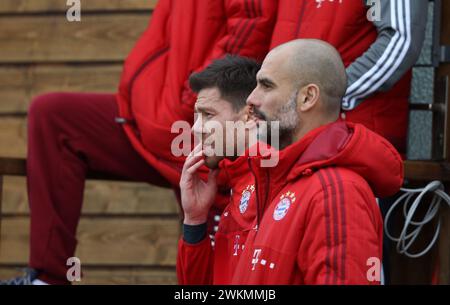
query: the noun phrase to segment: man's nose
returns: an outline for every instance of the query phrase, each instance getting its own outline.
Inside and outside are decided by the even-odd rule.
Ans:
[[[254,90],[253,90],[247,98],[246,103],[249,106],[256,106],[254,102],[255,98],[255,93],[256,89]]]
[[[246,101],[246,103],[248,106],[255,107],[259,107],[261,106],[259,101],[257,89],[255,88],[252,92],[248,97]]]

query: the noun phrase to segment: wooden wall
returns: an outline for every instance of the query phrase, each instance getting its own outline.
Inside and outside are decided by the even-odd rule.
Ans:
[[[437,280],[439,284],[450,285],[450,209],[443,201],[439,212],[441,224],[440,235],[434,247],[425,255],[419,258],[409,258],[403,255],[399,255],[393,247],[390,257],[391,263],[391,280],[393,284],[430,284],[432,279]],[[440,12],[441,16],[440,45],[450,45],[450,22],[448,21],[450,16],[450,1],[442,0],[442,6]],[[432,239],[436,228],[437,219],[425,226],[419,237],[414,243],[411,250],[412,253],[422,252]],[[432,179],[445,180],[446,193],[450,194],[450,183],[443,177],[432,176],[438,172],[429,167],[425,170],[429,173],[426,179],[410,179],[411,187],[415,188],[426,186]],[[435,77],[435,81],[443,77],[450,77],[450,63],[441,63],[436,70]],[[446,148],[447,154],[445,159],[446,164],[450,162],[450,134],[447,134],[447,143]],[[419,208],[416,220],[423,218],[428,208],[426,204]],[[404,220],[403,214],[396,218],[398,224],[403,224]],[[450,132],[450,120],[449,116],[444,128]],[[450,95],[446,96],[448,105],[450,105]],[[398,236],[400,232],[398,229],[394,236]],[[450,112],[447,105],[447,116]]]
[[[26,157],[26,115],[29,104],[33,97],[44,92],[59,91],[94,92],[115,92],[124,58],[147,25],[157,0],[82,0],[82,21],[70,23],[65,19],[66,0],[0,0],[0,156]],[[138,183],[88,181],[86,188],[82,219],[78,231],[79,245],[76,255],[82,260],[84,276],[82,284],[142,283],[153,284],[175,283],[176,244],[179,233],[177,204],[171,191]],[[26,265],[28,253],[28,230],[29,222],[25,178],[6,176],[3,194],[3,206],[4,218],[2,223],[0,251],[0,280],[16,274],[19,268]],[[426,283],[431,275],[431,257],[435,252],[421,261],[393,255],[392,264],[399,263],[393,275],[393,283]],[[449,208],[442,211],[446,215],[438,249],[441,263],[440,283],[448,283],[450,260],[448,243],[449,237]],[[449,45],[449,22],[443,22],[442,43]],[[447,1],[443,1],[445,17],[450,13]],[[444,65],[438,73],[448,74],[448,65]]]
[[[81,22],[67,22],[66,17],[66,0],[1,0],[0,8],[0,157],[26,157],[26,116],[28,107],[33,97],[42,93],[54,91],[95,92],[115,92],[124,59],[148,23],[157,0],[94,0],[82,1]],[[176,283],[175,267],[177,244],[179,233],[178,208],[172,191],[139,183],[88,181],[86,188],[83,214],[78,231],[79,246],[76,255],[81,259],[84,276],[82,283],[165,284]],[[21,267],[25,266],[28,259],[28,239],[29,217],[25,177],[6,177],[3,192],[3,215],[0,254],[0,279],[15,275]]]
[[[438,255],[440,271],[440,278],[439,276],[440,283],[450,285],[450,206],[446,206],[441,210],[442,230],[439,239],[439,249]],[[442,16],[441,33],[441,45],[450,46],[450,1],[442,1],[442,8],[441,12]],[[447,119],[445,127],[447,131],[446,142],[446,161],[450,164],[450,116],[449,118],[450,110],[450,95],[447,95]],[[437,72],[437,77],[448,77],[450,82],[450,63],[447,63],[440,66]],[[446,185],[447,194],[450,194],[450,181]]]

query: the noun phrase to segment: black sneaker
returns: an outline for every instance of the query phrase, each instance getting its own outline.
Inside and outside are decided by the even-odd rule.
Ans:
[[[38,272],[36,269],[28,268],[24,270],[25,274],[22,276],[17,277],[12,279],[0,281],[0,285],[32,285],[32,283],[36,278],[37,280]]]

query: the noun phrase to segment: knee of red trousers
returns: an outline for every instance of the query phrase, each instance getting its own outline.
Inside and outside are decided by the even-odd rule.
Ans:
[[[29,110],[28,112],[30,116],[39,116],[44,115],[50,113],[52,113],[55,107],[60,102],[63,95],[64,94],[55,92],[53,93],[49,93],[36,96],[32,101],[30,105]]]
[[[51,122],[55,115],[59,113],[61,109],[61,103],[63,100],[63,93],[49,93],[40,95],[34,98],[31,103],[28,112],[28,130],[35,130],[38,128],[32,128],[37,124],[48,124]]]

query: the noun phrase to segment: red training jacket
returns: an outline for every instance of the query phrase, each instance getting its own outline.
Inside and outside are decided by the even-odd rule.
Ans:
[[[159,0],[148,27],[129,55],[125,63],[117,95],[120,116],[126,120],[125,131],[135,149],[173,185],[178,186],[184,157],[174,157],[171,152],[171,143],[176,134],[171,133],[171,125],[179,119],[192,123],[195,97],[187,86],[186,81],[191,72],[199,70],[226,53],[237,54],[262,60],[270,48],[296,38],[315,38],[325,40],[337,48],[346,66],[350,82],[343,106],[348,120],[363,124],[388,139],[401,152],[405,151],[411,73],[408,71],[417,58],[421,48],[426,19],[427,1],[382,1],[380,21],[371,22],[367,18],[368,8],[363,0],[269,0]]]
[[[276,15],[277,1],[260,1],[257,5],[255,1],[244,0],[159,0],[152,17],[149,26],[126,59],[117,96],[120,116],[127,121],[124,125],[125,131],[135,149],[174,186],[178,185],[185,156],[175,157],[171,152],[171,142],[179,134],[171,133],[171,127],[174,122],[180,120],[192,123],[195,97],[187,85],[188,76],[194,71],[200,70],[212,61],[228,53],[249,57],[262,61],[269,49],[270,39]]]
[[[260,168],[261,156],[251,157],[242,156],[233,162],[225,161],[221,165],[230,176],[233,193],[229,204],[222,215],[213,248],[209,237],[197,244],[189,244],[180,238],[177,261],[177,273],[180,284],[378,284],[367,276],[374,261],[381,262],[383,232],[381,215],[374,196],[385,197],[397,192],[403,183],[403,167],[401,157],[388,141],[359,124],[338,121],[312,131],[299,141],[279,152],[279,164],[274,168]]]
[[[410,93],[411,75],[411,68],[418,58],[423,43],[426,24],[428,1],[403,0],[399,1],[379,1],[379,16],[373,20],[368,20],[368,1],[362,0],[283,0],[278,2],[277,20],[272,37],[271,48],[294,39],[303,38],[319,39],[328,42],[338,50],[347,69],[348,87],[342,106],[349,121],[362,124],[386,138],[402,153],[406,153],[406,138],[408,123],[408,101]]]

